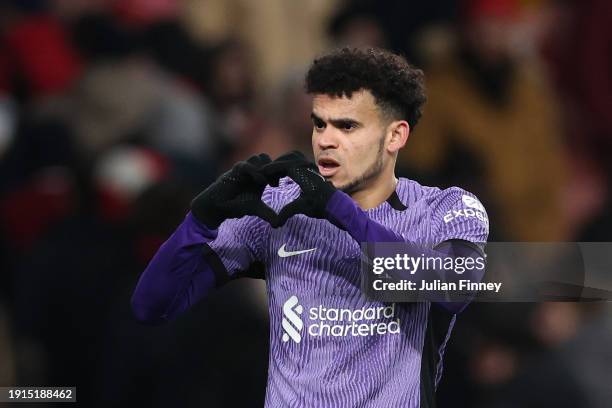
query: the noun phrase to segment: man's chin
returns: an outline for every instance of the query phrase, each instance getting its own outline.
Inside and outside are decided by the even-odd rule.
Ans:
[[[345,193],[350,195],[351,194],[358,190],[359,190],[359,186],[355,183],[354,182],[336,183],[332,182],[336,188],[337,189],[344,192]]]
[[[332,183],[335,188],[349,195],[357,191],[362,187],[360,183],[356,180],[348,180],[341,178],[337,173],[329,177],[326,177],[326,180]]]
[[[344,191],[344,188],[349,186],[349,183],[344,182],[343,184],[342,180],[336,175],[334,175],[326,178],[327,181],[332,183],[335,188],[339,190]]]
[[[343,183],[339,183],[333,182],[334,186],[338,189],[349,195],[351,195],[368,187],[371,183],[369,179],[359,178],[349,181],[344,181]]]

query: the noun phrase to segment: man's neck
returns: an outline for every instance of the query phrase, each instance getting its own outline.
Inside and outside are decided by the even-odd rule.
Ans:
[[[378,206],[389,198],[396,188],[398,180],[393,173],[392,177],[386,177],[380,180],[373,180],[372,187],[361,190],[351,194],[352,199],[358,204],[361,209],[365,210],[377,207]]]

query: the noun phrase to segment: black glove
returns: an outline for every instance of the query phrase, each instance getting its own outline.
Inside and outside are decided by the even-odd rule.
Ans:
[[[262,167],[260,172],[265,175],[270,185],[277,186],[280,178],[288,176],[296,182],[301,187],[301,195],[294,201],[285,206],[278,215],[274,227],[279,227],[285,224],[288,219],[297,214],[303,214],[310,217],[317,218],[326,218],[325,209],[329,200],[336,190],[332,183],[325,180],[325,178],[320,174],[316,165],[306,159],[302,153],[297,151],[293,151],[279,157],[273,162]]]
[[[265,176],[259,172],[261,167],[272,162],[267,154],[260,154],[235,164],[232,169],[222,175],[206,189],[193,199],[191,206],[191,210],[196,219],[212,229],[216,229],[227,218],[238,218],[248,215],[254,215],[268,222],[272,225],[276,224],[277,215],[271,208],[261,201],[262,193],[268,182]]]

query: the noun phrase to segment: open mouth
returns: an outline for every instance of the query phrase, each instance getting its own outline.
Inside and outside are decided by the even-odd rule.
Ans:
[[[337,171],[340,166],[338,162],[331,158],[327,157],[328,158],[320,158],[317,162],[318,167],[320,172],[324,177],[328,177],[332,175]]]

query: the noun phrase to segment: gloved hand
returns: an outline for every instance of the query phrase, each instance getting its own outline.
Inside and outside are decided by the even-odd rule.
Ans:
[[[206,189],[194,198],[191,204],[191,210],[196,219],[211,229],[216,229],[225,220],[229,218],[238,218],[249,215],[257,216],[273,225],[277,224],[277,214],[261,200],[262,193],[268,182],[266,177],[260,171],[261,167],[272,162],[267,154],[260,154],[235,164],[232,169],[222,175]]]
[[[325,209],[330,198],[337,191],[331,182],[326,181],[324,177],[320,174],[316,165],[306,159],[304,155],[298,151],[293,151],[281,156],[271,163],[266,165],[261,168],[261,172],[267,179],[270,185],[277,186],[280,178],[288,176],[296,182],[301,187],[301,194],[296,200],[286,205],[278,215],[274,227],[279,227],[285,224],[288,219],[297,214],[303,214],[310,217],[325,219],[326,215]]]

